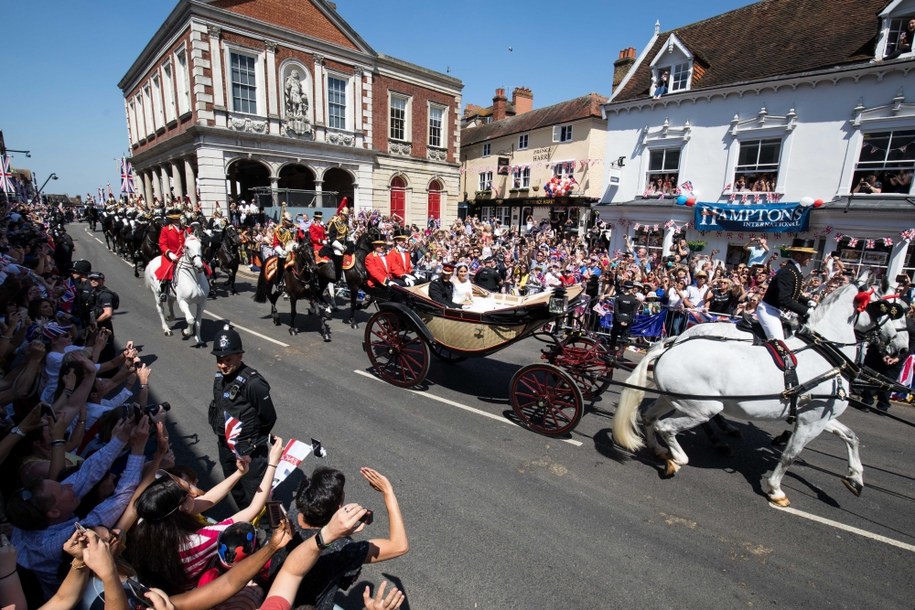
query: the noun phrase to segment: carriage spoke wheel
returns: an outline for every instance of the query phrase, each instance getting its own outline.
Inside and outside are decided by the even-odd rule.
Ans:
[[[426,378],[430,365],[430,349],[411,322],[399,314],[389,311],[382,311],[373,315],[365,328],[364,345],[371,363],[377,374],[388,383],[400,387],[413,387]]]
[[[550,363],[561,368],[571,376],[580,389],[585,400],[593,400],[602,394],[611,384],[614,367],[614,361],[606,347],[600,342],[590,337],[584,336],[570,336],[562,341],[561,348],[548,359]]]
[[[547,436],[562,436],[573,430],[580,421],[583,411],[583,399],[581,391],[571,376],[557,366],[539,363],[524,366],[513,376],[510,386],[510,398],[514,412],[523,425],[534,431]]]

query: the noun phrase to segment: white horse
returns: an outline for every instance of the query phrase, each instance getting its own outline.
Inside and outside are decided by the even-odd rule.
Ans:
[[[661,394],[642,414],[647,443],[666,464],[666,474],[672,477],[689,459],[676,439],[676,434],[700,424],[721,413],[748,419],[783,420],[789,415],[790,401],[778,395],[784,388],[783,374],[774,364],[764,348],[739,341],[723,341],[697,335],[695,339],[657,345],[646,355],[625,383],[646,389],[649,365],[654,364],[654,384]],[[837,435],[847,443],[849,464],[848,475],[842,481],[857,496],[863,488],[863,469],[858,454],[858,441],[853,431],[836,420],[848,406],[847,396],[849,382],[840,375],[830,375],[833,365],[812,348],[797,352],[797,373],[800,384],[821,379],[815,386],[804,391],[798,400],[798,414],[793,432],[778,464],[766,481],[769,500],[785,507],[789,501],[780,486],[783,476],[802,449],[825,429]],[[851,284],[834,291],[810,315],[809,328],[832,342],[847,357],[853,360],[856,341],[854,331],[856,286]],[[613,423],[613,437],[618,444],[632,452],[645,445],[636,426],[637,410],[646,392],[627,388],[622,393]],[[879,340],[886,341],[896,332],[892,325],[882,325]],[[793,337],[785,342],[795,351],[804,345],[801,339]],[[666,443],[667,449],[660,445],[656,434]]]
[[[195,348],[206,345],[201,337],[201,320],[209,289],[202,257],[202,245],[198,238],[192,235],[187,235],[184,248],[176,264],[174,275],[174,294],[169,294],[167,301],[169,313],[166,317],[165,304],[160,299],[160,282],[156,277],[156,271],[162,263],[162,257],[158,256],[149,263],[145,270],[145,283],[154,295],[164,334],[171,337],[172,331],[167,322],[175,319],[174,304],[176,300],[188,326],[182,330],[182,339],[187,339],[194,335],[196,341]]]

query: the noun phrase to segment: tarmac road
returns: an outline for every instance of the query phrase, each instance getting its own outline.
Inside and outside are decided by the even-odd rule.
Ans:
[[[332,343],[322,342],[315,319],[300,315],[298,337],[270,324],[269,307],[251,302],[254,284],[250,274],[239,274],[240,295],[231,298],[223,291],[208,303],[203,335],[209,341],[225,318],[239,326],[246,349],[245,361],[267,377],[281,418],[274,432],[285,438],[320,439],[329,452],[328,463],[349,475],[346,497],[376,510],[376,519],[366,536],[385,536],[388,523],[379,497],[358,475],[358,466],[369,465],[391,478],[406,520],[411,548],[402,559],[364,568],[360,582],[337,600],[345,608],[360,608],[362,586],[388,577],[404,589],[410,609],[517,608],[728,608],[778,605],[791,608],[912,608],[915,597],[915,482],[911,447],[915,409],[896,405],[887,417],[849,409],[841,420],[859,434],[866,487],[860,499],[847,492],[840,480],[846,469],[844,444],[826,434],[811,443],[783,481],[793,512],[771,508],[762,494],[761,480],[778,459],[770,441],[783,424],[737,422],[744,438],[730,440],[734,456],[716,453],[701,431],[681,435],[692,462],[670,481],[659,477],[660,464],[647,452],[632,456],[613,447],[609,433],[617,392],[608,390],[567,440],[546,439],[509,422],[508,382],[515,369],[538,359],[540,344],[530,339],[486,358],[450,365],[434,361],[425,387],[418,391],[401,390],[374,378],[360,344],[368,313],[362,312],[360,330],[352,330],[335,315]],[[118,342],[134,339],[153,368],[151,388],[156,399],[172,403],[173,442],[183,437],[180,459],[194,463],[207,483],[220,479],[213,436],[205,422],[216,361],[208,351],[161,333],[152,298],[126,264],[115,257],[82,224],[69,227],[78,245],[76,257],[88,257],[122,299],[114,324]],[[289,302],[278,302],[285,323]]]

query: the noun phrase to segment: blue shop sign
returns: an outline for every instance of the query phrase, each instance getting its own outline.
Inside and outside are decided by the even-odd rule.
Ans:
[[[805,207],[799,203],[737,204],[697,202],[695,206],[694,226],[697,231],[726,231],[779,233],[784,232],[804,232],[808,229],[811,206]]]

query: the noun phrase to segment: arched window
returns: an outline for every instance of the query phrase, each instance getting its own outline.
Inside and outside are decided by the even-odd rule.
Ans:
[[[429,184],[427,204],[427,217],[431,220],[441,220],[441,193],[443,189],[441,182],[434,180]]]
[[[395,214],[401,218],[405,219],[406,187],[406,182],[401,176],[396,176],[391,180],[390,187],[390,211],[393,216]]]

